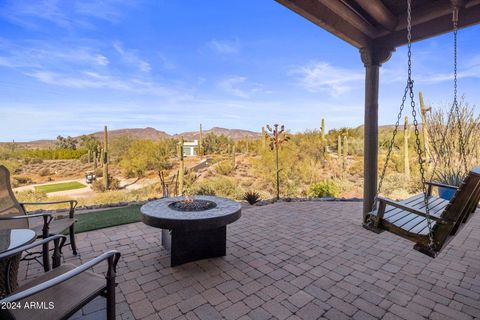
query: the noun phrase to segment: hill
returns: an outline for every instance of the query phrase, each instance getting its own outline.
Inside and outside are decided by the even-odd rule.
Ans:
[[[126,136],[133,139],[139,139],[156,140],[170,137],[170,135],[163,131],[160,131],[154,128],[150,127],[144,128],[130,128],[114,130],[109,130],[108,133],[110,139],[118,138],[119,137]],[[96,139],[103,140],[103,131],[99,131],[92,134]]]
[[[237,129],[229,129],[218,127],[214,127],[210,129],[203,131],[204,136],[210,133],[213,133],[217,135],[223,135],[230,138],[234,140],[238,140],[248,138],[257,138],[261,135],[259,133],[247,130]],[[198,130],[191,132],[186,132],[178,134],[173,135],[174,138],[179,138],[183,136],[185,140],[193,140],[197,139],[198,141],[200,135]]]
[[[164,138],[179,138],[183,136],[185,140],[190,140],[199,139],[199,131],[186,132],[172,135],[169,134],[151,127],[147,127],[145,128],[129,128],[113,130],[109,130],[109,139],[113,139],[124,136],[134,139],[139,139],[156,140]],[[218,127],[214,127],[204,131],[204,135],[211,133],[219,135],[223,135],[235,140],[247,138],[258,138],[261,133],[239,129],[230,129]],[[54,147],[55,143],[55,140],[33,140],[35,141],[23,142],[18,142],[17,144],[27,148],[47,148]],[[103,139],[103,131],[100,131],[91,133],[96,139],[101,140]],[[0,145],[8,143],[6,142],[0,142]],[[73,138],[79,139],[81,137],[79,136]]]

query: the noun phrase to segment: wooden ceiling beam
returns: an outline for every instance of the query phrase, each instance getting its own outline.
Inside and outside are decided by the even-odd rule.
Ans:
[[[330,9],[334,13],[341,18],[346,22],[350,24],[371,38],[375,37],[378,33],[378,29],[373,26],[365,19],[353,11],[342,2],[337,0],[316,0]]]
[[[388,30],[393,31],[398,24],[398,20],[396,16],[385,6],[381,0],[353,0],[359,5],[378,23]]]
[[[412,42],[418,41],[446,33],[451,32],[453,28],[452,23],[451,7],[450,11],[445,15],[429,20],[422,20],[425,22],[415,24],[412,29]],[[459,17],[459,28],[463,28],[480,23],[480,4],[476,5],[473,5],[460,10]],[[402,29],[374,40],[375,45],[390,47],[394,47],[395,48],[406,44],[406,30]]]
[[[350,23],[348,23],[329,7],[322,2],[317,0],[276,0],[276,1],[329,32],[337,36],[357,48],[361,48],[369,46],[371,38]]]

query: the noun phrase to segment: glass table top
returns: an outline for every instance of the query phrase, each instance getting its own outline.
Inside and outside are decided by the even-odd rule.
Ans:
[[[6,251],[11,250],[16,248],[30,243],[34,241],[36,237],[36,233],[29,229],[7,229],[5,230],[0,230],[0,253]]]

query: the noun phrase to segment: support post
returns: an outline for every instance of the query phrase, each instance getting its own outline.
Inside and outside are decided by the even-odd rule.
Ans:
[[[364,125],[364,185],[363,208],[363,222],[367,222],[367,214],[371,211],[374,201],[377,189],[378,167],[378,106],[379,84],[379,71],[381,64],[389,59],[394,49],[373,47],[360,49],[361,58],[365,68],[365,102]]]

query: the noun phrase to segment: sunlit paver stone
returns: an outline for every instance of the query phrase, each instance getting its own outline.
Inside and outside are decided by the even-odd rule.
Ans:
[[[78,234],[80,258],[72,257],[69,248],[65,248],[65,259],[76,264],[88,260],[106,250],[117,248],[123,253],[118,270],[117,307],[118,319],[319,319],[480,319],[480,215],[476,215],[439,257],[433,260],[413,250],[411,243],[388,233],[377,235],[361,228],[361,204],[349,202],[308,202],[288,203],[282,202],[273,205],[245,208],[241,219],[228,227],[227,256],[190,263],[170,269],[168,253],[161,246],[160,234],[157,229],[138,223]],[[75,315],[76,319],[104,319],[103,300],[99,299]],[[22,269],[23,278],[32,277],[42,270],[34,261]],[[105,270],[102,265],[96,270]]]

